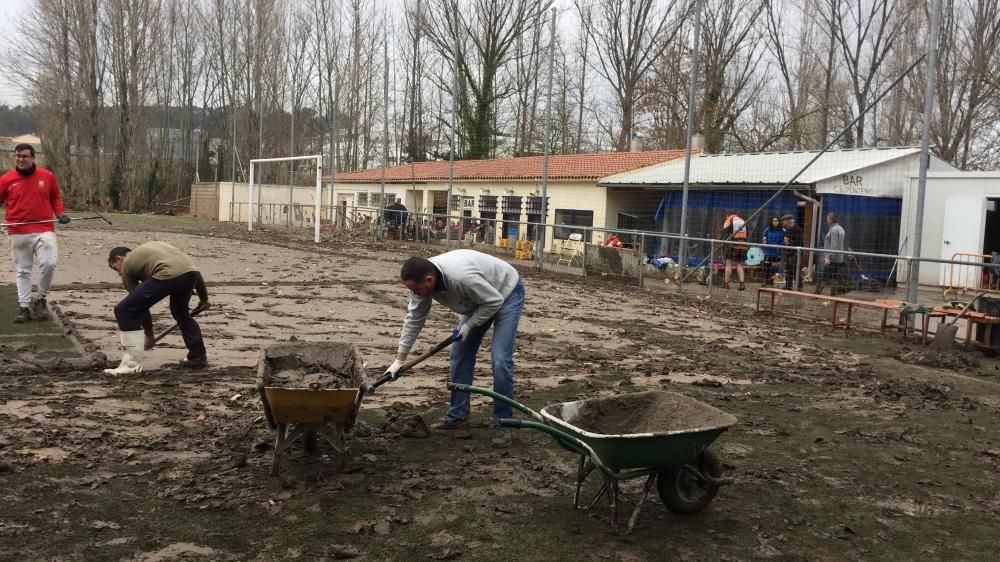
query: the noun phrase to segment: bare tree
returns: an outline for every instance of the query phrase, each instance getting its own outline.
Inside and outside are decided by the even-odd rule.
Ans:
[[[703,13],[700,61],[702,82],[698,112],[698,122],[705,137],[705,149],[709,152],[721,152],[725,147],[726,136],[734,131],[742,113],[751,105],[762,88],[765,78],[757,72],[763,50],[762,31],[757,21],[765,5],[759,0],[715,0],[707,2]],[[743,149],[749,148],[736,137],[736,147]]]
[[[939,47],[940,57],[936,79],[936,97],[938,108],[931,132],[938,156],[963,169],[984,165],[977,156],[982,147],[975,147],[977,131],[990,131],[1000,118],[1000,109],[995,102],[1000,93],[1000,21],[1000,0],[946,0],[942,9],[942,23]]]
[[[828,22],[840,49],[851,86],[854,105],[853,115],[857,116],[879,92],[877,91],[883,76],[882,66],[895,44],[906,20],[897,5],[906,0],[827,0],[830,9]],[[858,147],[865,146],[868,120],[868,115],[861,115],[853,131],[854,144]]]
[[[627,151],[634,130],[636,108],[641,103],[644,91],[640,86],[643,79],[674,40],[687,15],[687,9],[676,0],[661,2],[654,0],[599,0],[592,18],[586,11],[579,0],[575,3],[585,25],[585,31],[594,45],[598,60],[595,69],[611,85],[620,116],[620,125],[617,132],[616,150]]]
[[[462,135],[468,146],[466,157],[471,159],[486,158],[491,155],[496,131],[498,105],[516,92],[517,84],[502,81],[504,66],[511,61],[518,38],[533,31],[543,22],[550,0],[512,0],[501,2],[490,0],[471,0],[461,3],[457,0],[437,0],[431,7],[431,17],[427,18],[427,35],[442,58],[454,64],[456,57],[460,76],[460,92],[453,92],[454,88],[445,86],[453,96],[458,95],[462,127]],[[451,80],[439,79],[442,85],[450,84]]]

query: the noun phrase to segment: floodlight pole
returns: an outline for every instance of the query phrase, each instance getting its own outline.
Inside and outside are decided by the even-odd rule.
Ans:
[[[547,222],[547,196],[549,165],[549,160],[551,149],[551,113],[554,67],[555,28],[556,10],[554,6],[551,10],[549,56],[548,69],[546,110],[545,117],[543,159],[541,214],[541,224],[539,228],[539,243],[536,255],[536,261],[539,268],[543,265],[543,256],[547,239],[547,234],[545,226]]]
[[[695,103],[699,67],[700,45],[700,25],[703,0],[696,0],[694,20],[694,29],[692,61],[692,67],[689,80],[689,104],[687,114],[684,173],[683,177],[680,225],[680,247],[678,257],[679,272],[683,270],[686,265],[687,235],[687,215],[693,131],[694,125]],[[667,210],[664,204],[663,211],[663,232],[667,232]]]
[[[450,135],[449,168],[448,186],[446,208],[445,233],[446,247],[450,242],[450,228],[452,196],[453,190],[456,144],[456,132],[458,116],[459,76],[459,65],[458,61],[459,51],[459,40],[457,32],[457,20],[456,23],[456,34],[453,55],[454,60],[453,69],[453,80],[454,84],[453,89],[452,118]],[[454,17],[457,19],[457,13]]]
[[[388,145],[389,140],[388,135],[388,129],[389,110],[388,105],[389,75],[388,42],[386,28],[383,28],[384,80],[383,88],[384,92],[383,107],[383,154],[380,178],[380,205],[379,209],[377,239],[382,239],[384,230],[386,169],[389,154]]]
[[[920,159],[918,177],[918,187],[914,233],[914,242],[912,255],[917,258],[921,258],[921,249],[926,191],[927,170],[930,163],[929,143],[930,139],[930,130],[933,118],[935,77],[937,65],[937,49],[940,31],[941,0],[932,0],[931,8],[930,37],[927,47],[927,66],[924,97],[924,109]],[[918,298],[918,290],[920,263],[918,259],[911,263],[907,283],[906,300],[911,303],[916,303]]]

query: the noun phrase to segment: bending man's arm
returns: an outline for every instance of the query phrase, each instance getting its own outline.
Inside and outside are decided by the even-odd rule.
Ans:
[[[404,362],[424,325],[431,306],[431,299],[417,296],[411,292],[406,315],[399,342],[397,354],[397,359]]]
[[[209,302],[209,297],[206,284],[201,273],[197,271],[197,279],[195,285],[195,292],[199,299],[199,306],[203,306],[207,307]]]

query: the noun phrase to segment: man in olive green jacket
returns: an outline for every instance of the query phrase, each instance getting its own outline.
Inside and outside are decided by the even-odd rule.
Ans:
[[[142,244],[133,250],[126,247],[116,247],[109,253],[108,266],[120,274],[128,294],[114,309],[121,336],[121,343],[124,351],[122,362],[117,368],[104,370],[105,374],[118,375],[136,374],[142,371],[141,359],[144,351],[152,348],[155,344],[150,307],[169,296],[169,306],[171,314],[177,323],[188,351],[187,360],[181,364],[194,369],[207,367],[207,355],[200,328],[188,309],[192,292],[198,292],[200,308],[208,308],[208,297],[203,280],[190,258],[178,249],[164,242],[153,241]]]

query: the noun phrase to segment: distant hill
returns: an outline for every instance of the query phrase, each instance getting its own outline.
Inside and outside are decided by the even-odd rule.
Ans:
[[[33,108],[30,106],[24,106],[20,105],[12,107],[3,103],[0,107],[0,136],[16,136],[24,134],[36,132],[39,128],[35,121]]]

